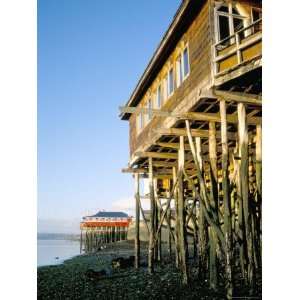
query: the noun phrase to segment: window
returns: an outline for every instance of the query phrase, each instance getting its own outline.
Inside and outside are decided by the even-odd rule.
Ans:
[[[148,121],[150,121],[152,117],[152,102],[151,97],[149,100],[148,98],[147,105],[148,111],[147,115],[148,117]]]
[[[141,111],[137,116],[137,133],[139,133],[143,127],[143,114]]]
[[[176,60],[176,86],[179,87],[183,80],[182,62],[182,55],[180,54]]]
[[[168,96],[171,96],[174,91],[174,72],[173,67],[169,70],[168,75]]]
[[[252,21],[253,23],[261,19],[262,19],[262,10],[258,8],[254,8],[253,6],[251,13],[252,13]],[[254,25],[253,32],[254,33],[260,32],[262,31],[262,27],[261,22],[258,22],[258,23]]]
[[[228,3],[228,5],[222,5],[216,9],[216,15],[217,41],[222,41],[224,42],[220,45],[227,46],[235,42],[235,39],[233,38],[228,39],[228,37],[241,30],[244,26],[244,20],[248,18],[241,15],[238,8],[233,5],[232,3]],[[240,38],[243,38],[244,32],[239,33]]]
[[[220,15],[219,18],[219,41],[221,41],[230,36],[229,21],[229,17],[227,16]]]
[[[189,61],[188,48],[186,47],[183,52],[183,75],[185,79],[188,75],[190,70]]]
[[[161,108],[162,104],[161,93],[161,85],[159,85],[156,92],[156,106],[157,108]]]
[[[166,75],[163,80],[163,97],[162,101],[165,101],[168,97],[168,82],[167,75]]]

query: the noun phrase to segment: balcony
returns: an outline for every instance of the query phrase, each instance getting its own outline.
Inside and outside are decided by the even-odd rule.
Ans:
[[[261,58],[262,52],[262,19],[259,19],[248,26],[243,28],[232,35],[231,35],[220,41],[214,45],[214,52],[215,56],[214,61],[214,72],[215,78],[218,78],[233,71],[237,69],[241,66],[245,66],[249,62]]]

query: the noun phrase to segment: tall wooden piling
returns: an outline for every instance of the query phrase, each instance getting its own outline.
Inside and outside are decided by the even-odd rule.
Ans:
[[[178,216],[178,188],[176,188],[174,192],[174,197],[175,215],[175,236],[174,234],[175,240],[175,259],[176,267],[179,268],[180,262],[180,257],[179,252],[180,252],[179,248],[179,244],[178,239],[179,241],[178,234],[179,229]],[[172,169],[173,181],[174,184],[177,180],[177,176],[176,169],[175,165]]]
[[[209,148],[210,170],[211,189],[210,194],[210,204],[216,215],[218,214],[218,189],[217,184],[218,180],[217,173],[217,163],[216,140],[216,130],[214,122],[209,122]],[[209,231],[209,245],[210,243],[209,252],[209,278],[210,286],[213,290],[217,290],[218,281],[217,258],[217,238],[214,232],[210,226]]]
[[[171,258],[172,254],[172,241],[171,232],[171,228],[168,228],[167,231],[167,246],[169,258]],[[167,223],[168,221],[170,225],[171,223],[171,204],[167,209],[167,213],[166,218],[167,216]],[[171,197],[170,196],[170,179],[169,181],[169,185],[168,183],[169,189],[166,194],[167,198]]]
[[[140,201],[139,196],[140,198],[139,185],[139,175],[137,172],[135,175],[135,201],[136,199],[135,206],[136,204],[135,211],[135,268],[139,268],[140,262],[140,204],[139,206]]]
[[[148,270],[149,274],[152,274],[154,270],[153,262],[154,256],[154,211],[155,207],[154,203],[155,201],[154,196],[153,177],[153,170],[152,157],[150,157],[149,160],[149,183],[150,203],[150,224],[149,228],[150,232],[149,240],[148,255]]]
[[[247,253],[248,263],[247,278],[249,286],[253,288],[254,280],[254,272],[253,249],[253,243],[251,231],[251,219],[249,207],[248,176],[249,163],[248,152],[248,129],[246,115],[246,109],[245,104],[239,102],[238,107],[238,123],[239,143],[240,155],[241,159],[240,170],[240,177],[243,207],[244,221],[246,236]]]
[[[221,128],[221,132],[222,154],[222,186],[223,194],[224,216],[224,222],[225,244],[225,262],[226,282],[227,298],[232,299],[233,290],[232,271],[232,242],[231,217],[230,198],[229,191],[228,168],[228,152],[227,131],[226,108],[226,103],[224,100],[220,100],[220,106]]]
[[[178,236],[179,240],[180,258],[180,268],[182,272],[183,280],[183,284],[188,284],[187,256],[187,239],[185,219],[185,210],[183,182],[184,159],[185,159],[184,141],[184,137],[180,135],[180,145],[178,153],[178,210],[178,221],[179,229]]]

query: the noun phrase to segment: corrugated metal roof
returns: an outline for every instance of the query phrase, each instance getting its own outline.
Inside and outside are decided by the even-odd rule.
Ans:
[[[111,212],[103,211],[99,211],[97,214],[89,216],[85,216],[88,217],[99,217],[116,218],[123,218],[128,217],[128,214],[127,214],[123,212]]]

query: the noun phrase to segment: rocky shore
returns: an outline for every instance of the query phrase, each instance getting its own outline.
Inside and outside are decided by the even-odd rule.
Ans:
[[[155,272],[152,276],[147,273],[147,266],[146,262],[147,246],[146,242],[141,244],[142,267],[136,271],[132,266],[124,269],[113,269],[110,262],[117,257],[122,257],[126,258],[133,255],[133,243],[128,241],[123,241],[111,245],[99,252],[92,254],[78,256],[66,261],[60,265],[39,267],[37,279],[38,299],[62,299],[60,300],[68,299],[72,300],[79,299],[224,299],[224,294],[221,286],[220,293],[214,293],[208,289],[206,282],[200,283],[197,277],[197,263],[192,259],[190,260],[191,282],[189,286],[184,287],[181,283],[181,279],[179,271],[175,268],[174,263],[169,260],[164,250],[163,261],[155,266]],[[236,284],[236,296],[240,299],[250,299],[242,297],[249,296],[247,289],[240,285]],[[88,276],[91,269],[97,274],[106,274],[95,277]],[[261,292],[259,287],[256,295],[251,299],[261,299]]]

